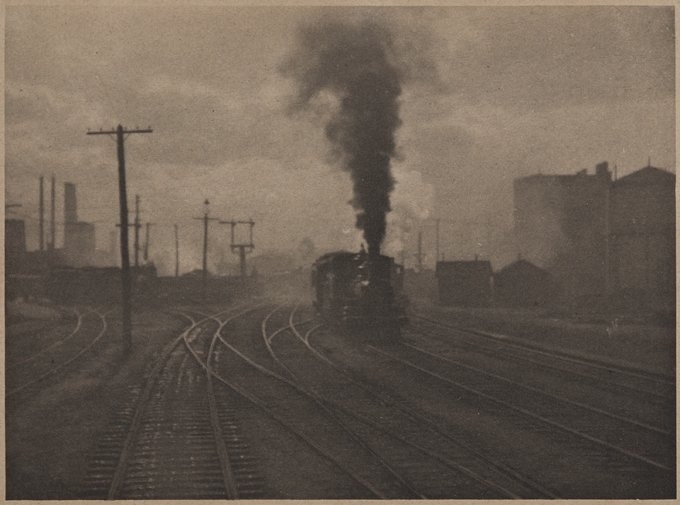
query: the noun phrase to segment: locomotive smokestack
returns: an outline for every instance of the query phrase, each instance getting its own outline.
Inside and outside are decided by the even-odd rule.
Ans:
[[[313,99],[323,91],[331,92],[338,100],[339,106],[327,123],[325,133],[344,169],[351,173],[353,184],[353,197],[350,202],[356,212],[356,227],[362,230],[368,247],[369,256],[379,255],[381,243],[386,233],[386,215],[390,210],[390,194],[394,187],[390,166],[396,147],[394,135],[400,124],[398,98],[401,93],[401,72],[390,60],[391,38],[386,29],[373,23],[358,26],[336,22],[330,22],[320,25],[310,26],[300,32],[297,51],[282,69],[283,73],[296,79],[299,87],[296,108],[310,107]]]

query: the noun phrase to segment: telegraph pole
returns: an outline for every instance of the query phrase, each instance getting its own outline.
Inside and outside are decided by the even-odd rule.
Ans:
[[[419,231],[418,236],[418,252],[416,255],[418,271],[421,272],[423,268],[423,261],[424,255],[422,252],[422,231]]]
[[[40,178],[39,207],[40,214],[39,221],[39,250],[44,252],[44,188],[43,184],[44,182],[44,178],[42,175]]]
[[[440,258],[439,253],[439,241],[440,223],[440,219],[438,218],[434,221],[436,221],[436,250],[435,267]]]
[[[204,221],[204,234],[203,257],[203,268],[202,277],[203,277],[202,294],[204,303],[206,299],[207,285],[207,261],[208,239],[208,222],[211,220],[219,221],[219,218],[209,218],[209,201],[207,198],[204,203],[205,208],[204,217],[202,218],[193,218]]]
[[[147,222],[146,225],[146,231],[145,242],[144,253],[143,258],[145,263],[148,262],[149,250],[150,225],[151,226],[155,224]]]
[[[55,249],[56,237],[56,232],[55,209],[55,186],[56,182],[54,176],[52,176],[51,181],[51,240],[48,245],[48,249],[52,251]]]
[[[139,205],[140,199],[139,195],[135,195],[135,205],[134,236],[134,265],[137,269],[139,265],[139,230],[141,226],[139,218]]]
[[[152,128],[145,129],[125,130],[120,124],[115,130],[105,131],[87,131],[88,135],[104,134],[109,135],[116,135],[117,147],[117,153],[119,169],[119,188],[121,243],[121,270],[122,292],[122,313],[123,337],[125,353],[129,353],[132,348],[131,298],[131,286],[129,252],[128,233],[128,214],[125,171],[124,134],[143,133],[152,133]]]
[[[176,224],[174,225],[175,239],[176,258],[175,267],[175,277],[179,277],[179,248],[178,229],[178,225]]]
[[[435,220],[436,242],[436,249],[435,268],[436,266],[436,262],[440,261],[440,258],[443,262],[444,258],[444,254],[441,251],[440,230],[440,226],[441,222],[450,223],[456,223],[456,221],[447,219],[437,218],[428,218],[428,220]]]

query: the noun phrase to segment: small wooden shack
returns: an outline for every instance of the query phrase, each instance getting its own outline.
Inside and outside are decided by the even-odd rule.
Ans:
[[[559,285],[550,273],[523,259],[519,259],[513,263],[509,264],[494,275],[494,284],[495,300],[497,305],[520,307],[543,307],[556,302],[560,295]]]

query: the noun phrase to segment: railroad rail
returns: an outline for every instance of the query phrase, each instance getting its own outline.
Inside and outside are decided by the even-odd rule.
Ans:
[[[62,338],[58,339],[51,344],[32,353],[27,357],[18,361],[12,360],[6,367],[6,371],[12,370],[20,366],[33,361],[47,352],[62,345],[78,334],[85,315],[90,309],[86,308],[82,311],[76,308],[71,310],[76,317],[76,324],[74,328]],[[44,331],[48,331],[49,326],[45,326]]]
[[[594,359],[585,360],[528,346],[524,347],[518,342],[507,342],[503,339],[488,340],[452,327],[442,331],[442,326],[435,326],[430,330],[416,327],[408,332],[419,350],[440,355],[462,368],[484,370],[501,379],[512,380],[521,375],[521,380],[517,387],[557,399],[561,402],[570,404],[578,410],[610,417],[625,423],[630,423],[665,436],[671,436],[675,429],[674,415],[675,393],[668,390],[667,378],[646,374],[639,370],[622,369],[598,362]],[[600,375],[604,368],[606,376]]]
[[[349,381],[367,392],[381,402],[395,409],[416,420],[437,434],[449,443],[459,447],[465,452],[468,462],[471,457],[491,467],[510,478],[523,484],[529,489],[531,495],[535,494],[550,498],[560,498],[556,493],[496,459],[482,453],[460,438],[454,436],[432,419],[424,415],[411,406],[399,399],[388,394],[385,390],[374,387],[366,380],[347,368],[341,366],[327,357],[319,350],[310,343],[310,337],[318,330],[324,327],[322,323],[309,328],[303,335],[294,330],[296,335],[316,358],[342,375]]]
[[[672,445],[672,437],[665,431],[607,413],[608,423],[601,423],[591,416],[586,419],[581,418],[586,410],[582,405],[576,411],[573,401],[568,406],[572,409],[557,408],[554,403],[543,403],[535,398],[526,399],[526,392],[537,393],[534,388],[530,389],[515,381],[511,381],[480,370],[470,370],[485,378],[468,376],[464,379],[460,379],[460,366],[454,371],[448,370],[444,372],[430,360],[423,364],[422,358],[416,363],[413,354],[405,358],[403,353],[388,352],[384,350],[369,346],[373,351],[482,399],[563,431],[577,436],[599,446],[603,449],[615,452],[664,471],[672,471],[672,464],[653,459],[653,455],[642,453],[646,449],[653,454]],[[630,425],[628,430],[624,427],[610,428],[612,421],[619,421]],[[523,396],[518,396],[513,388],[503,387],[509,384],[523,388]],[[450,364],[457,364],[453,361],[426,353],[425,355]],[[552,400],[564,401],[558,397],[539,392],[544,396]],[[604,414],[590,407],[590,414]],[[623,446],[630,440],[634,448]],[[497,380],[493,382],[486,381],[489,376]]]
[[[640,409],[634,406],[638,398],[630,398],[629,389],[610,386],[612,391],[625,396],[612,398],[609,403],[589,398],[591,389],[597,391],[597,385],[583,389],[577,379],[562,392],[542,391],[540,380],[558,383],[552,374],[519,360],[523,367],[514,375],[508,371],[511,367],[510,360],[499,354],[492,360],[483,355],[485,368],[474,362],[477,348],[472,338],[461,342],[449,335],[440,334],[426,338],[410,328],[406,329],[400,342],[370,346],[356,338],[348,350],[342,344],[346,337],[323,327],[313,329],[304,338],[309,344],[311,336],[318,335],[314,345],[321,360],[325,358],[344,370],[349,370],[359,381],[372,385],[379,393],[396,398],[398,403],[420,410],[443,427],[466,435],[466,442],[484,455],[502,462],[527,475],[561,497],[587,497],[575,483],[579,482],[593,493],[598,489],[597,475],[602,475],[609,486],[618,484],[622,496],[643,497],[665,496],[673,489],[674,445],[673,427],[651,414],[647,420],[626,414]],[[480,414],[482,433],[502,421],[503,433],[490,432],[497,444],[509,436],[526,443],[513,443],[507,449],[503,446],[489,447],[489,441],[466,424],[463,430],[454,428],[463,416]],[[526,449],[541,446],[543,465]],[[568,463],[571,459],[583,470],[591,467],[591,472],[572,472]],[[453,407],[450,414],[444,414],[432,401]],[[421,370],[393,359],[389,354],[421,366]],[[427,398],[420,398],[417,384],[424,385]],[[602,396],[611,393],[599,383]],[[522,383],[528,374],[536,382]],[[619,411],[608,408],[621,402]],[[306,370],[307,366],[301,365],[294,370]],[[488,394],[489,398],[478,395],[477,391]],[[458,384],[469,387],[470,391],[460,388]],[[416,348],[431,352],[432,357]]]
[[[291,310],[287,327],[273,334],[270,339],[287,329],[294,337],[285,344],[279,339],[279,351],[295,357],[295,367],[288,367],[272,354],[298,381],[340,414],[346,426],[382,453],[382,457],[406,476],[410,475],[411,482],[421,495],[431,498],[472,497],[557,497],[554,493],[500,463],[480,454],[445,432],[428,419],[362,381],[326,358],[309,344],[309,336],[321,326],[315,325],[302,335],[298,328],[311,320],[294,323],[295,310]],[[386,438],[392,440],[388,445],[376,442]],[[297,346],[292,351],[287,348],[296,342]]]
[[[200,318],[184,314],[190,325],[164,348],[144,387],[131,390],[128,405],[122,409],[101,441],[83,486],[83,496],[90,498],[127,499],[219,499],[245,497],[259,497],[257,493],[239,491],[232,469],[234,462],[225,451],[230,442],[240,443],[238,420],[235,411],[227,406],[218,407],[214,399],[211,383],[195,363],[192,343],[197,342],[202,334],[213,332],[217,315],[229,314],[230,319],[239,317],[253,308],[237,307],[225,310],[216,315]],[[242,452],[239,461],[242,467],[253,463]]]
[[[36,352],[24,359],[22,367],[11,367],[7,368],[6,384],[10,384],[5,395],[6,400],[46,380],[54,377],[68,366],[94,347],[107,333],[108,325],[106,318],[107,313],[103,313],[95,309],[89,309],[88,312],[96,316],[96,321],[82,322],[86,314],[79,314],[78,323],[75,329],[64,338],[44,349]],[[95,337],[88,341],[87,336],[95,332]],[[96,331],[100,324],[102,328]]]
[[[288,430],[293,433],[363,487],[375,498],[418,498],[419,496],[373,453],[364,446],[338,422],[337,418],[319,406],[319,400],[289,379],[270,369],[278,367],[266,353],[266,349],[260,348],[258,357],[248,356],[218,333],[219,340],[230,353],[220,353],[220,368],[229,371],[228,378],[226,372],[215,371],[215,378],[247,398]],[[263,328],[276,311],[278,306],[263,319]],[[261,365],[262,361],[268,363],[269,367]],[[256,349],[250,348],[251,354]]]
[[[412,316],[413,321],[430,326],[428,335],[446,337],[449,343],[454,335],[450,332],[455,331],[455,341],[473,346],[481,352],[502,355],[504,359],[521,360],[535,365],[576,376],[581,380],[586,379],[596,380],[601,384],[609,384],[645,395],[663,398],[674,398],[675,390],[675,378],[664,374],[652,372],[639,367],[609,362],[594,358],[558,350],[501,335],[458,326],[422,316]],[[431,327],[447,330],[443,335],[432,332]]]

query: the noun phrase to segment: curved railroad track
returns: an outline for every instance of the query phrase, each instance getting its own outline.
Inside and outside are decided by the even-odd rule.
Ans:
[[[286,336],[277,337],[277,353],[281,355],[280,360],[272,349],[271,343],[277,334],[272,334],[269,340],[269,347],[273,357],[298,381],[338,412],[346,426],[382,454],[383,458],[400,471],[413,485],[421,496],[431,498],[469,498],[492,497],[518,498],[557,497],[554,493],[511,468],[476,451],[440,428],[436,423],[362,380],[350,371],[340,367],[310,345],[308,337],[322,325],[313,325],[303,334],[300,327],[311,323],[311,319],[295,322],[295,310],[291,310],[287,326],[278,331]],[[285,359],[290,361],[290,367],[284,364]]]
[[[13,339],[20,340],[23,348],[27,341],[33,344],[29,349],[17,352],[10,348],[10,341],[5,341],[5,352],[6,370],[11,370],[31,361],[36,357],[63,343],[77,334],[83,321],[84,315],[89,311],[88,307],[81,310],[77,308],[61,308],[60,311],[69,324],[54,324],[54,321],[31,321],[15,324],[12,330]]]
[[[222,347],[219,354],[219,368],[214,369],[215,378],[251,401],[269,416],[295,435],[325,459],[330,462],[364,489],[364,497],[391,498],[419,498],[420,496],[373,451],[364,444],[338,420],[337,416],[320,403],[319,399],[285,376],[287,372],[276,363],[267,352],[263,341],[268,339],[266,327],[273,315],[278,311],[278,306],[262,320],[263,339],[258,342],[241,334],[230,335],[239,342],[229,342],[223,334],[218,334]],[[312,472],[316,470],[310,463],[305,469]]]
[[[240,445],[238,420],[228,406],[217,407],[211,380],[194,358],[202,350],[201,341],[203,333],[212,335],[219,326],[215,321],[219,315],[228,314],[227,322],[253,309],[240,307],[223,311],[219,314],[202,318],[184,314],[189,323],[188,327],[165,347],[143,388],[131,388],[129,404],[120,411],[101,440],[87,476],[83,483],[82,495],[87,498],[130,499],[231,499],[241,497],[259,497],[252,489],[243,491],[238,489],[238,479],[234,472],[238,458],[233,458],[226,450],[229,444]],[[242,469],[250,462],[240,449]]]
[[[599,389],[602,395],[633,395],[654,389],[646,375],[640,383],[633,383],[639,371],[624,370],[622,381],[609,369],[600,382],[601,364],[571,356],[551,355],[547,349],[524,349],[516,342],[496,347],[493,339],[478,344],[474,337],[450,337],[452,329],[434,324],[409,329],[402,340],[386,345],[370,345],[317,324],[309,309],[294,305],[251,304],[216,313],[192,309],[171,312],[187,321],[186,329],[168,344],[142,388],[131,388],[128,405],[121,409],[103,439],[84,484],[83,497],[118,499],[218,499],[292,497],[303,487],[312,498],[466,499],[588,497],[597,486],[596,469],[606,469],[609,485],[619,479],[629,480],[635,497],[637,480],[666,497],[675,465],[673,431],[653,417],[637,416],[638,407],[589,395]],[[543,387],[535,382],[557,373],[580,385],[583,375],[591,380],[575,395],[566,384],[563,391]],[[277,452],[296,455],[294,468],[284,468]],[[313,476],[323,482],[312,491],[298,483]],[[567,469],[576,466],[591,476],[571,475]],[[662,387],[651,398],[650,402],[664,402]],[[582,477],[589,490],[579,494]],[[531,447],[543,452],[532,460]]]
[[[17,363],[10,363],[6,369],[6,376],[5,380],[7,391],[5,395],[6,399],[14,397],[22,391],[31,391],[31,388],[49,379],[53,379],[69,365],[95,346],[107,332],[108,328],[106,317],[107,313],[94,309],[87,309],[83,312],[77,312],[78,316],[76,327],[66,336],[47,347],[30,354]]]
[[[509,359],[504,352],[485,362],[486,368],[477,363],[475,342],[460,342],[443,333],[430,335],[423,329],[423,338],[409,326],[400,341],[391,344],[370,346],[356,338],[353,347],[346,346],[346,337],[327,328],[311,328],[299,341],[314,342],[310,350],[322,359],[355,377],[358,382],[368,384],[385,397],[391,397],[401,406],[434,421],[435,425],[464,438],[466,445],[476,452],[538,482],[547,492],[564,497],[586,498],[614,485],[621,497],[651,498],[668,495],[674,488],[675,448],[674,425],[655,415],[644,416],[637,414],[651,404],[635,405],[639,399],[630,397],[630,377],[627,369],[623,389],[613,386],[603,392],[602,384],[582,389],[578,379],[561,391],[544,391],[539,378],[553,380],[553,369],[534,367],[532,363]],[[606,402],[590,397],[591,388],[603,395],[619,394]],[[522,363],[514,373],[508,373],[509,362]],[[567,355],[561,366],[566,367],[575,357]],[[578,361],[580,372],[590,360]],[[524,383],[528,375],[539,382]],[[309,366],[298,366],[295,370],[307,371]]]

